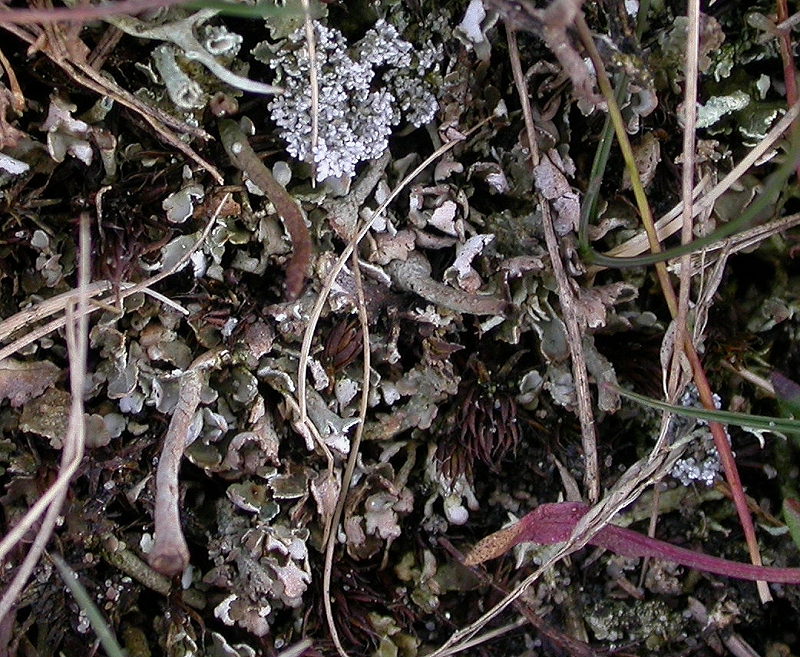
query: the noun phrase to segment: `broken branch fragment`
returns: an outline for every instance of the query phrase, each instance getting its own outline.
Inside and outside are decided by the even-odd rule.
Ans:
[[[181,377],[178,402],[172,416],[166,435],[156,474],[156,496],[154,514],[154,544],[148,556],[148,563],[155,571],[170,577],[178,576],[189,564],[189,550],[180,524],[178,477],[184,450],[197,436],[198,430],[193,429],[194,418],[201,401],[202,372],[215,365],[222,354],[216,350],[201,355]]]
[[[298,204],[277,181],[252,148],[237,123],[231,120],[224,120],[219,123],[220,136],[225,149],[232,163],[241,171],[247,174],[250,180],[265,193],[281,217],[291,240],[294,253],[286,268],[285,292],[287,300],[291,301],[297,299],[303,290],[307,273],[310,265],[312,247],[310,234]]]

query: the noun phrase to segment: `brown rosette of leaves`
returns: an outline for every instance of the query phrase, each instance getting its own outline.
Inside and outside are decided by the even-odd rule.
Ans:
[[[474,353],[467,362],[467,373],[461,383],[450,413],[445,421],[446,433],[440,438],[436,454],[440,471],[451,480],[463,474],[472,479],[473,467],[476,460],[488,466],[494,472],[498,472],[501,461],[509,454],[515,451],[520,439],[517,402],[506,384],[510,372],[524,352],[517,352],[494,375]]]

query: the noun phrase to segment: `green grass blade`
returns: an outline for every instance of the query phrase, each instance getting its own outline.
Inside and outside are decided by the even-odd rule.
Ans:
[[[771,204],[775,203],[781,189],[795,170],[800,152],[800,139],[795,139],[784,161],[776,171],[768,177],[764,190],[738,217],[717,229],[706,237],[697,239],[687,244],[654,254],[630,257],[613,257],[600,254],[591,248],[585,255],[586,260],[593,264],[614,268],[621,268],[650,265],[678,257],[685,254],[697,252],[745,228]]]
[[[800,421],[785,418],[745,414],[719,410],[712,410],[668,404],[639,394],[624,390],[615,387],[614,389],[621,395],[645,406],[659,410],[671,412],[675,414],[715,422],[782,434],[791,434],[800,436]]]
[[[93,601],[84,587],[79,581],[75,572],[57,554],[48,554],[58,570],[63,580],[81,609],[86,615],[95,633],[109,657],[126,657],[126,653],[120,646],[97,605]]]
[[[783,501],[783,516],[794,543],[800,550],[800,502],[788,498]]]
[[[248,18],[266,18],[270,17],[293,18],[298,18],[303,17],[302,11],[294,8],[281,6],[260,4],[252,5],[243,5],[223,0],[191,0],[183,5],[193,10],[209,9],[216,10],[221,14],[235,17]],[[301,7],[298,2],[297,7]]]

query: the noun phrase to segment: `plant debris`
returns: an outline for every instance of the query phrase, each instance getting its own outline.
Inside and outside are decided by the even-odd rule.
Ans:
[[[99,621],[130,655],[313,655],[578,654],[705,655],[798,653],[798,649],[797,437],[780,435],[781,423],[726,430],[744,488],[732,481],[714,421],[686,419],[634,404],[635,392],[693,409],[704,388],[691,382],[701,366],[725,412],[793,419],[800,359],[797,182],[784,176],[795,168],[793,69],[778,43],[794,37],[762,2],[743,11],[718,2],[694,19],[683,5],[610,2],[496,0],[331,2],[290,0],[189,8],[177,3],[123,2],[45,9],[5,8],[0,90],[0,428],[2,496],[0,635],[9,655],[84,654]],[[643,196],[654,213],[667,264],[658,273],[634,258],[648,249],[641,219]],[[73,599],[50,560],[34,558],[43,545],[71,568],[98,610]],[[684,234],[715,241],[688,258],[671,258],[682,216],[697,217]],[[685,98],[696,27],[698,84],[696,121]],[[747,501],[756,529],[755,558],[732,502]],[[693,162],[694,207],[681,216],[682,167]],[[618,105],[618,133],[632,136],[629,163],[604,121]],[[663,286],[681,278],[688,304],[681,316]],[[697,154],[687,159],[681,134],[694,124]],[[749,212],[753,223],[731,237],[725,228]],[[616,101],[604,90],[606,74],[616,89]]]

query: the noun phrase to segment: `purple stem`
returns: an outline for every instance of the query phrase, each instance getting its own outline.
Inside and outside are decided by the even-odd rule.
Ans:
[[[800,584],[800,568],[777,568],[752,565],[711,556],[676,546],[634,531],[608,524],[589,540],[589,544],[606,549],[625,557],[661,559],[691,568],[733,578],[751,581],[764,581],[788,584]],[[547,544],[561,543],[569,539],[579,519],[589,510],[590,506],[580,503],[565,502],[552,504],[543,504],[520,519],[518,533],[507,549],[519,543],[528,542]]]

